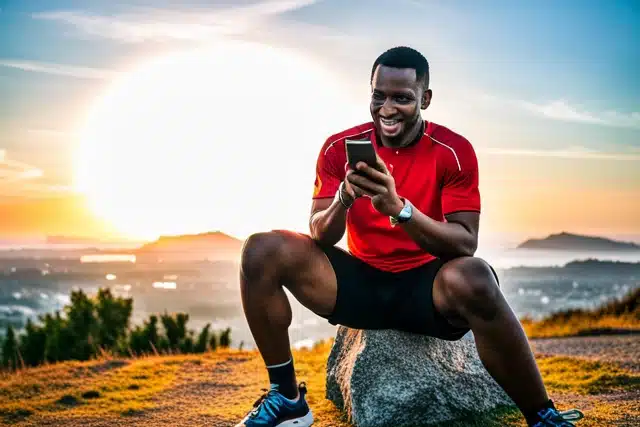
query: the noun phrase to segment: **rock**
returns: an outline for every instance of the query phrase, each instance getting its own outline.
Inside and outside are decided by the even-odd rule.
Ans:
[[[326,397],[347,413],[351,422],[359,427],[405,426],[420,427],[448,421],[504,406],[514,406],[513,402],[490,376],[479,359],[472,334],[468,333],[460,341],[448,341],[391,330],[357,330],[340,326],[327,363]]]

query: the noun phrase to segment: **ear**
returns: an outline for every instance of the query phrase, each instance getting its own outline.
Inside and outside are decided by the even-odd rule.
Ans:
[[[432,96],[432,91],[431,89],[427,89],[423,91],[421,102],[421,108],[422,110],[426,110],[429,106],[431,102]]]

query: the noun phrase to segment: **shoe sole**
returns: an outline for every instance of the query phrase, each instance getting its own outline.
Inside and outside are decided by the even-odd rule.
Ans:
[[[313,416],[311,410],[304,416],[296,419],[288,420],[276,425],[275,427],[307,427],[312,425],[314,421]]]

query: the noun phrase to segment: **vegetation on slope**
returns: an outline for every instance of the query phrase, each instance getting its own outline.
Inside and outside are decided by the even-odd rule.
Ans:
[[[637,288],[621,299],[612,301],[592,310],[578,309],[572,309],[554,313],[538,321],[527,318],[522,319],[522,323],[529,338],[537,338],[571,336],[590,335],[609,333],[634,332],[640,332],[640,288]]]
[[[130,320],[134,301],[130,298],[113,297],[109,289],[101,289],[94,298],[90,298],[81,290],[72,292],[69,305],[64,308],[64,314],[58,313],[40,316],[38,324],[28,321],[24,332],[18,335],[9,324],[1,348],[0,367],[15,369],[22,366],[35,366],[45,363],[72,360],[89,360],[105,354],[131,356],[146,354],[183,353],[201,353],[219,347],[229,347],[231,330],[229,328],[217,334],[210,330],[210,324],[206,325],[198,335],[187,326],[190,315],[183,313],[152,315],[142,324],[130,329]]]

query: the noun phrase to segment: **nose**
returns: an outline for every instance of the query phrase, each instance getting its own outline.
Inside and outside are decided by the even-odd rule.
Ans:
[[[381,107],[380,111],[381,115],[389,117],[397,113],[397,110],[392,100],[388,97],[387,97]]]

